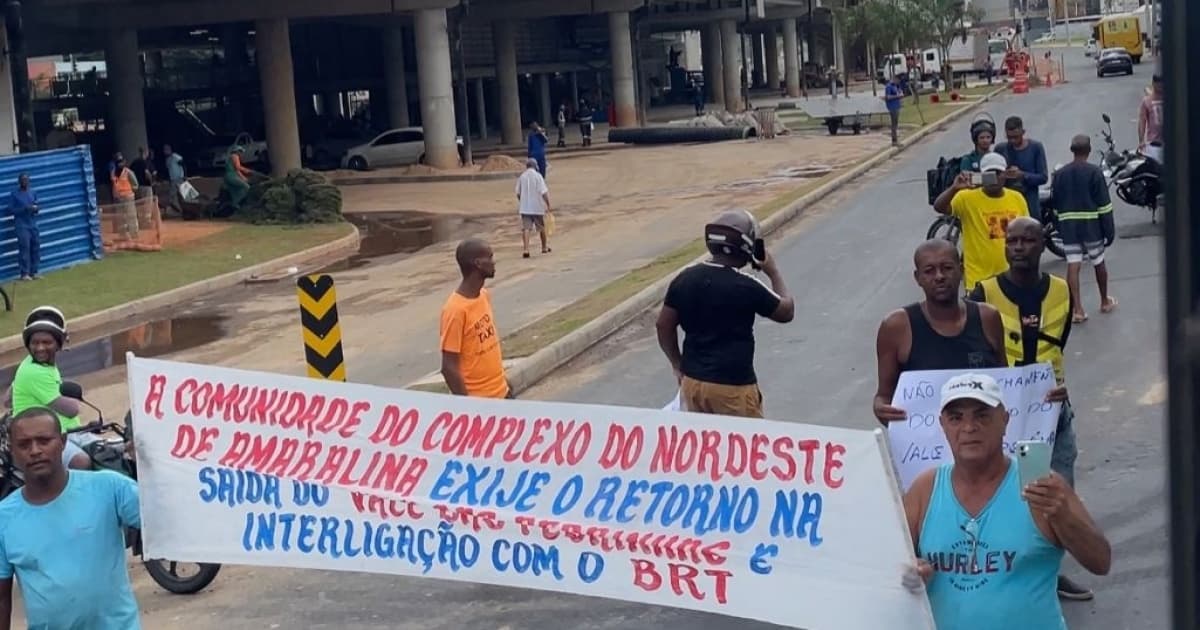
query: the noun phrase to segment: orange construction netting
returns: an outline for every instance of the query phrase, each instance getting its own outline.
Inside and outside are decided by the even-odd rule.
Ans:
[[[100,219],[102,242],[106,252],[121,251],[161,251],[163,242],[162,227],[163,223],[157,197],[152,195],[132,200],[100,205]]]

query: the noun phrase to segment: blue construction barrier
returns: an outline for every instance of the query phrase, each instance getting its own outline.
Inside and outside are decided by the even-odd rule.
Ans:
[[[103,250],[93,164],[89,146],[81,145],[69,148],[0,157],[0,282],[8,282],[19,277],[17,244],[12,215],[8,209],[12,192],[18,189],[18,176],[22,173],[28,174],[39,202],[37,224],[40,234],[40,260],[39,271],[43,273],[103,258]]]

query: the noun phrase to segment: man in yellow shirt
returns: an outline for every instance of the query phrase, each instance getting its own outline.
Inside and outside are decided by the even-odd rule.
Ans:
[[[952,215],[960,220],[966,291],[971,292],[979,282],[1005,271],[1008,267],[1005,255],[1005,237],[1008,223],[1016,217],[1029,216],[1027,203],[1020,193],[1005,187],[1007,162],[1003,155],[988,153],[980,159],[981,185],[977,186],[972,182],[973,174],[961,173],[955,183],[935,200],[934,209],[940,213]]]
[[[440,341],[442,356],[441,373],[452,394],[488,398],[512,398],[513,394],[504,369],[499,336],[488,292],[484,287],[485,280],[495,277],[494,255],[490,245],[479,239],[466,239],[456,248],[456,257],[463,279],[444,304],[441,316]]]

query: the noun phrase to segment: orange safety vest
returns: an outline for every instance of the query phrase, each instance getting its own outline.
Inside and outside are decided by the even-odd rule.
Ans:
[[[115,199],[130,198],[134,196],[134,190],[132,185],[128,176],[129,171],[126,167],[112,177],[113,191],[113,195]]]

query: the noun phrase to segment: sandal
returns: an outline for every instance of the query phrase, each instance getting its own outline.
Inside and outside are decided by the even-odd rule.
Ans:
[[[1072,323],[1077,324],[1082,324],[1088,320],[1088,315],[1085,313],[1075,313],[1072,317]]]
[[[1101,307],[1101,312],[1105,314],[1111,313],[1117,307],[1118,301],[1115,297],[1110,295],[1105,303]]]
[[[522,256],[525,260],[526,259],[530,258],[530,253],[528,252],[524,252]]]
[[[550,248],[546,248],[542,250],[542,254],[547,254],[552,252],[552,249]]]

